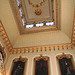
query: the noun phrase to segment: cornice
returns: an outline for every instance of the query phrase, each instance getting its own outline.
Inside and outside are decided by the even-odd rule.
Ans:
[[[9,51],[13,49],[11,48],[13,48],[8,36],[5,30],[1,20],[0,21],[0,36],[5,44],[6,46]]]
[[[75,47],[75,7],[74,10],[74,17],[73,24],[72,35],[71,42]]]
[[[27,53],[41,52],[45,51],[43,52],[52,51],[58,51],[65,50],[69,50],[73,49],[74,45],[73,47],[73,43],[69,43],[59,44],[45,45],[37,46],[26,47],[14,48],[13,47],[9,38],[5,30],[1,21],[0,19],[0,35],[8,50],[10,54],[14,54]]]

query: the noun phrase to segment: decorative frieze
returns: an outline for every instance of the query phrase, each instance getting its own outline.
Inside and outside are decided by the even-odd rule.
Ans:
[[[61,44],[47,45],[37,46],[27,47],[13,48],[13,47],[9,39],[5,30],[1,21],[0,19],[0,33],[3,40],[6,46],[10,53],[10,54],[14,54],[25,53],[29,53],[33,52],[31,53],[36,52],[43,52],[50,51],[63,50],[69,50],[73,49],[74,46],[73,43],[67,43]],[[75,44],[75,43],[74,42],[74,44]]]
[[[6,32],[0,19],[0,35],[2,38],[8,50],[11,51],[12,47],[12,45],[10,41]]]
[[[73,26],[72,33],[72,37],[71,41],[74,46],[75,46],[75,9],[74,12],[74,17]]]
[[[14,47],[10,53],[13,54],[26,53],[30,53],[33,52],[31,53],[36,52],[43,52],[50,51],[54,51],[61,50],[59,51],[64,50],[69,50],[73,49],[74,46],[70,43],[66,43],[68,44],[63,44],[51,45],[38,46],[28,47],[15,48]]]

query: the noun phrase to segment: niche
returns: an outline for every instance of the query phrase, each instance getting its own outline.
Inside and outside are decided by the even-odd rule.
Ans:
[[[73,61],[72,55],[68,54],[61,53],[63,54],[61,55],[59,55],[56,57],[58,61],[59,68],[60,72],[59,70],[60,74],[61,75],[75,75],[75,71]]]
[[[38,57],[34,58],[34,75],[50,75],[49,72],[49,57],[40,55],[40,57]]]
[[[20,55],[20,57],[13,60],[12,71],[11,70],[11,75],[25,75],[25,69],[27,61],[27,58],[22,58]]]

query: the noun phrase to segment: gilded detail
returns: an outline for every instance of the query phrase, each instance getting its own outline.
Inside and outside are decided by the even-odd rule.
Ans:
[[[39,16],[39,14],[40,16],[42,12],[41,9],[36,9],[35,12],[35,14]]]

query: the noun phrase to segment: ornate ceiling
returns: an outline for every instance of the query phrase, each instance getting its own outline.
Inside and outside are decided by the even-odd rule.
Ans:
[[[10,3],[12,7],[13,13],[16,19],[18,26],[19,29],[21,34],[24,33],[29,33],[42,31],[53,30],[59,30],[60,28],[60,14],[61,10],[60,12],[61,5],[60,0],[55,0],[57,1],[53,0],[37,0],[39,1],[35,0],[10,0]],[[48,22],[53,22],[53,24],[49,25],[45,24]],[[38,26],[37,28],[37,25],[35,25],[40,23],[44,24],[42,25],[44,26]],[[32,27],[28,28],[26,27],[30,25],[30,26]]]
[[[61,25],[61,30],[53,31],[48,30],[48,31],[41,32],[37,33],[25,34],[21,35],[20,32],[20,30],[23,28],[19,29],[20,26],[17,26],[21,23],[17,22],[16,19],[14,15],[14,12],[13,12],[11,4],[9,0],[0,0],[0,20],[1,18],[0,23],[0,35],[3,41],[10,53],[19,53],[34,52],[45,51],[50,50],[48,51],[55,50],[61,50],[73,48],[73,46],[75,43],[75,26],[74,28],[75,23],[73,25],[73,19],[75,22],[74,16],[74,0],[61,0],[61,16],[60,18],[61,22],[59,21]],[[32,21],[40,21],[40,19],[41,21],[41,17],[49,16],[49,14],[47,13],[49,13],[49,9],[48,8],[46,9],[46,6],[48,6],[48,1],[50,0],[45,0],[45,2],[41,4],[43,5],[37,8],[41,8],[42,13],[40,14],[42,15],[37,16],[34,11],[36,10],[36,7],[32,7],[32,5],[30,5],[27,3],[29,2],[25,3],[29,5],[26,6],[31,6],[29,7],[25,7],[28,8],[29,8],[29,9],[25,11],[26,14],[26,11],[28,15],[32,15],[30,16],[29,17],[31,20]],[[41,0],[36,0],[38,4],[39,3],[40,3]],[[21,18],[20,15],[17,14],[17,11],[15,15],[19,16],[21,20]],[[48,12],[44,13],[46,15],[43,15],[43,11],[44,12],[46,11],[44,10],[48,11]],[[44,20],[48,18],[43,18],[42,20]],[[30,9],[31,8],[33,9],[33,11],[32,9],[30,13]],[[30,1],[34,1],[32,2],[37,3],[33,0]],[[33,15],[30,14],[32,14],[34,13],[35,17]],[[35,18],[39,17],[39,19],[37,19]],[[34,20],[31,19],[34,18],[36,19]],[[26,1],[28,0],[24,0],[22,1]],[[28,20],[28,18],[25,19]],[[30,20],[28,21],[29,23],[30,21]],[[56,1],[58,0],[53,0]],[[41,7],[43,6],[44,8]],[[31,13],[32,11],[33,13]],[[73,26],[73,29],[72,28]],[[73,34],[72,32],[73,31]]]

